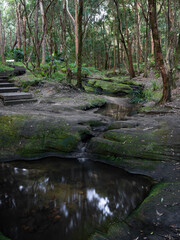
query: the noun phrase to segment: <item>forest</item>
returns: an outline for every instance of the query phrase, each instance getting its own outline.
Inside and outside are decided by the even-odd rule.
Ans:
[[[132,1],[124,0],[120,1],[116,0],[106,1],[93,0],[87,1],[70,0],[58,1],[54,0],[50,1],[31,1],[19,0],[13,1],[1,1],[1,13],[0,17],[1,21],[0,37],[1,49],[1,62],[5,64],[5,60],[14,59],[23,63],[28,68],[35,72],[40,72],[45,75],[51,76],[55,71],[57,74],[57,78],[64,78],[64,72],[68,82],[73,74],[77,75],[77,86],[82,88],[81,73],[96,70],[112,70],[113,74],[121,74],[128,73],[131,79],[143,72],[146,78],[150,69],[153,68],[162,75],[163,81],[163,96],[160,102],[165,102],[171,99],[171,89],[175,84],[175,72],[179,67],[180,45],[179,24],[180,26],[179,13],[179,0],[157,1],[136,0]]]
[[[0,240],[155,240],[180,240],[180,0],[0,0]]]

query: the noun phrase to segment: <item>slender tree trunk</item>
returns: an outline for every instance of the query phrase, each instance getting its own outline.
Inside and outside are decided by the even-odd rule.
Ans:
[[[113,70],[115,76],[116,66],[116,52],[115,39],[115,21],[114,19],[113,26],[113,39],[114,53],[114,69]]]
[[[82,48],[83,43],[82,38],[83,40],[82,25],[83,9],[84,0],[79,0],[79,6],[78,23],[78,63],[77,80],[77,86],[78,88],[82,88],[81,69],[82,69]]]
[[[148,8],[150,20],[150,24],[152,31],[153,38],[155,49],[155,54],[158,64],[161,74],[163,82],[163,95],[161,101],[160,99],[160,103],[165,103],[171,99],[171,92],[169,78],[167,73],[166,70],[163,58],[159,35],[157,23],[157,19],[156,4],[156,0],[148,0]]]
[[[45,36],[45,32],[44,34],[42,44],[42,64],[45,64],[46,62],[46,45]],[[45,20],[44,9],[42,0],[40,0],[39,4],[40,4],[41,17],[42,21],[42,32],[43,32]]]
[[[140,52],[140,41],[139,43],[140,37],[139,22],[138,6],[137,0],[135,2],[135,9],[136,25],[136,56],[137,68],[137,72],[138,76],[140,72],[139,68]]]
[[[0,44],[1,58],[2,64],[5,64],[5,58],[4,51],[4,47],[3,43],[4,43],[3,37],[2,24],[2,19],[1,10],[0,12]]]
[[[180,32],[179,34],[178,41],[176,49],[175,60],[175,68],[177,68],[180,61]]]
[[[148,34],[149,30],[148,32],[148,24],[146,21],[146,34],[145,49],[145,62],[144,73],[144,77],[147,78],[148,76],[148,41],[149,43],[148,38],[149,40]]]
[[[129,38],[129,33],[127,25],[126,15],[126,11],[124,3],[124,0],[122,1],[124,10],[125,21],[126,29],[127,47],[126,44],[125,39],[121,29],[121,19],[119,9],[119,5],[117,4],[119,4],[117,0],[114,0],[114,2],[116,6],[118,22],[119,26],[119,30],[121,38],[121,41],[124,47],[124,49],[126,53],[128,61],[129,69],[130,78],[134,78],[135,76],[134,68],[133,65],[131,49],[131,44]]]
[[[20,18],[20,12],[21,6],[20,2],[18,5],[17,1],[15,1],[16,9],[16,27],[17,41],[18,48],[21,49],[21,44],[22,46],[21,39],[21,30],[20,21],[21,23]]]
[[[23,35],[22,33],[23,39],[23,49],[24,61],[25,63],[27,59],[26,48],[26,18],[27,17],[23,16]]]
[[[66,34],[66,0],[63,0],[63,14],[62,29],[62,39],[63,49],[64,55],[64,59],[66,66],[66,79],[68,83],[71,83],[72,73],[69,67],[67,53],[67,49]]]
[[[36,4],[35,15],[35,39],[36,55],[36,67],[39,68],[40,66],[40,53],[39,38],[39,26],[38,22],[39,12],[39,0],[36,0]]]
[[[127,23],[126,14],[126,8],[124,2],[124,0],[122,0],[123,7],[124,11],[125,22],[126,28],[126,34],[127,40],[128,52],[129,68],[130,74],[130,78],[134,78],[135,76],[135,72],[134,70],[132,57],[131,44],[129,37],[129,32]]]
[[[74,25],[75,29],[75,44],[76,58],[76,63],[78,66],[78,57],[79,47],[79,43],[78,28],[78,4],[77,0],[74,0],[75,10],[75,20],[74,18],[75,22],[75,27]]]
[[[117,54],[118,64],[119,72],[120,74],[121,70],[120,63],[121,63],[120,56],[120,47],[119,36],[117,32],[116,36],[117,42]]]

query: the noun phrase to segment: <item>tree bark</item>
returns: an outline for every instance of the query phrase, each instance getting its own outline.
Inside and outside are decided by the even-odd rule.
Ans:
[[[115,39],[115,28],[116,30],[115,25],[115,19],[113,22],[113,39],[114,53],[114,69],[113,70],[115,76],[116,66],[116,52]]]
[[[23,35],[22,33],[23,41],[23,49],[24,61],[25,63],[27,59],[26,48],[26,18],[27,17],[23,16],[23,33],[22,31]]]
[[[18,48],[21,49],[22,42],[21,41],[21,26],[20,21],[21,23],[20,18],[20,13],[21,3],[17,3],[17,1],[15,1],[16,13],[16,28],[17,42]]]
[[[44,34],[42,44],[42,64],[45,64],[46,62],[46,46],[45,35],[45,31]],[[44,9],[42,0],[40,0],[39,4],[40,4],[41,17],[42,21],[42,32],[43,32],[45,21]]]
[[[36,0],[36,4],[35,15],[35,39],[36,55],[36,67],[39,68],[40,66],[40,51],[39,36],[39,26],[38,22],[39,12],[39,0]]]
[[[4,51],[4,47],[3,43],[4,43],[3,37],[2,26],[2,19],[1,10],[0,12],[0,44],[1,58],[2,64],[5,64],[5,58]]]
[[[78,22],[78,62],[77,79],[77,86],[78,88],[82,88],[81,69],[82,71],[82,45],[83,43],[82,38],[83,40],[82,34],[83,36],[82,29],[82,22],[83,12],[83,8],[84,0],[79,0],[79,5]]]
[[[148,9],[150,20],[150,24],[152,31],[153,38],[155,50],[155,54],[158,64],[161,74],[163,82],[163,95],[159,103],[165,103],[171,99],[171,91],[169,79],[165,66],[161,48],[159,35],[157,21],[156,2],[156,0],[148,0]]]
[[[79,18],[78,13],[78,5],[77,0],[74,0],[75,10],[75,44],[76,58],[76,63],[78,66],[78,59],[79,45],[79,33],[78,35],[79,31],[78,21],[79,22],[78,16]]]

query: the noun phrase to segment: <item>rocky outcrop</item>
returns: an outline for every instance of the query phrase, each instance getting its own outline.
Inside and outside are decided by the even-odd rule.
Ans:
[[[180,129],[178,126],[180,125],[180,121],[176,119],[176,123],[170,116],[165,123],[161,117],[155,118],[152,117],[151,125],[145,124],[149,122],[148,117],[143,119],[134,121],[121,121],[113,123],[109,127],[110,130],[107,131],[100,136],[92,139],[89,145],[89,150],[98,156],[106,158],[110,157],[112,160],[112,157],[122,159],[138,158],[140,159],[154,161],[161,161],[180,160]]]
[[[31,159],[40,157],[45,156],[49,156],[47,154],[64,156],[76,152],[77,148],[82,136],[88,131],[88,127],[84,126],[78,127],[80,128],[71,125],[63,119],[59,118],[50,117],[50,116],[24,115],[14,114],[16,115],[6,115],[0,116],[0,157],[1,161],[7,160],[20,159],[24,159],[28,158]]]

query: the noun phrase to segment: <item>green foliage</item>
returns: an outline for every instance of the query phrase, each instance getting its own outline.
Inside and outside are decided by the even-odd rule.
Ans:
[[[177,70],[180,71],[180,63],[178,64],[177,65]]]
[[[11,67],[4,65],[0,62],[0,72],[4,72],[13,70]]]
[[[23,52],[23,50],[21,49],[16,48],[16,49],[11,50],[6,53],[7,58],[10,59],[14,59],[16,62],[20,61],[21,62],[22,61],[24,57]]]
[[[61,81],[65,80],[66,76],[65,73],[58,71],[54,73],[51,75],[51,78],[56,80],[60,82],[63,82]]]
[[[147,100],[148,99],[149,99],[151,92],[148,90],[143,91],[140,89],[135,89],[137,90],[133,90],[130,95],[131,96],[130,98],[130,102],[133,103],[139,103]]]
[[[155,81],[152,82],[152,87],[153,91],[155,91],[159,89],[160,89],[160,88],[159,84]]]
[[[6,237],[0,232],[0,240],[10,240],[10,239]]]

